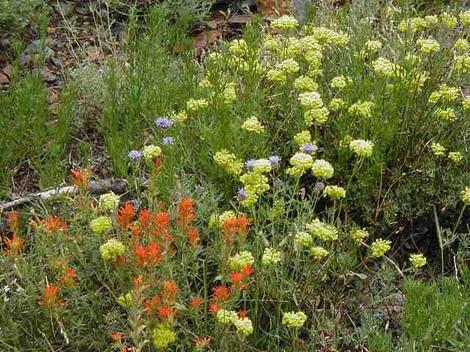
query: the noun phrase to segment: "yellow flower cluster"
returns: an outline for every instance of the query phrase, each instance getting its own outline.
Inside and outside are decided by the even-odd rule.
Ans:
[[[279,263],[282,259],[282,252],[273,248],[265,248],[263,255],[261,260],[263,265],[268,266],[270,266]]]
[[[245,336],[249,336],[253,331],[253,324],[251,320],[247,317],[242,317],[244,318],[238,318],[234,321],[234,325],[237,330],[237,332]]]
[[[99,234],[103,234],[109,231],[112,227],[112,221],[110,217],[104,216],[102,216],[92,220],[90,223],[90,227],[94,233]]]
[[[374,143],[366,140],[359,139],[357,140],[353,140],[349,143],[349,147],[352,152],[358,156],[364,158],[371,157],[373,153]]]
[[[352,81],[350,77],[346,77],[342,75],[341,75],[333,78],[330,83],[331,88],[335,89],[339,91],[343,90],[344,89],[348,86],[352,84]]]
[[[240,177],[240,182],[244,185],[245,197],[239,202],[243,205],[248,207],[254,205],[258,200],[261,195],[270,189],[267,177],[263,173],[271,171],[271,165],[268,159],[259,159],[254,162],[252,170],[248,172]]]
[[[436,156],[445,156],[446,150],[446,148],[439,143],[437,142],[432,142],[431,147],[430,146],[432,153]]]
[[[470,70],[470,56],[469,54],[465,54],[463,55],[459,55],[455,57],[454,64],[454,69],[463,74],[468,73]]]
[[[440,44],[433,38],[422,38],[417,40],[417,45],[419,46],[419,50],[423,53],[425,54],[429,54],[437,52],[440,50]]]
[[[233,270],[237,271],[244,267],[244,266],[251,265],[254,263],[254,258],[251,252],[247,251],[242,251],[229,258],[228,263],[231,270]]]
[[[399,66],[395,64],[394,64],[389,60],[385,58],[381,57],[380,57],[373,62],[372,61],[372,66],[375,72],[379,75],[386,77],[391,77],[398,72],[399,68]]]
[[[148,145],[143,148],[142,152],[145,160],[147,164],[152,164],[154,160],[162,154],[162,149],[158,146],[152,145]]]
[[[470,50],[470,44],[467,39],[461,38],[460,38],[456,40],[454,44],[454,47],[458,52],[463,53],[464,53]]]
[[[99,200],[100,208],[105,211],[115,210],[119,205],[120,199],[114,192],[111,191],[107,193],[100,196]]]
[[[249,336],[253,331],[253,325],[251,320],[247,317],[239,318],[237,312],[230,310],[225,309],[221,309],[217,312],[216,317],[219,323],[229,326],[233,324],[239,333],[245,336]]]
[[[288,169],[287,168],[287,173],[292,176],[299,177],[304,174],[307,170],[311,169],[313,165],[313,158],[311,155],[301,152],[297,152],[291,157],[289,161],[291,166],[293,166]]]
[[[334,169],[332,165],[327,161],[322,159],[318,159],[313,162],[312,167],[311,165],[313,175],[318,178],[321,179],[325,180],[331,178],[334,174]]]
[[[368,237],[369,235],[367,231],[363,229],[356,228],[351,231],[351,238],[356,242],[360,243]]]
[[[107,241],[107,242],[100,246],[100,251],[101,255],[104,260],[114,260],[118,257],[124,255],[125,251],[125,245],[121,242],[115,239],[111,239]]]
[[[236,218],[236,215],[233,211],[229,210],[225,211],[221,214],[213,214],[210,218],[209,223],[209,227],[212,228],[221,228],[226,220],[232,219]]]
[[[307,316],[301,311],[297,311],[299,312],[287,312],[283,314],[282,323],[284,325],[291,328],[295,328],[297,329],[303,326],[307,319]]]
[[[238,160],[234,154],[229,152],[225,148],[214,155],[214,161],[220,166],[224,168],[227,173],[237,175],[241,174],[243,167],[243,163],[239,158]]]
[[[329,255],[329,253],[327,250],[320,246],[314,246],[310,248],[310,254],[314,257],[318,259],[323,258]]]
[[[250,132],[258,133],[258,134],[264,131],[264,127],[255,116],[253,116],[244,121],[244,122],[241,127],[244,130]]]
[[[278,30],[289,30],[297,28],[299,25],[298,21],[294,17],[286,15],[285,15],[273,20],[271,23],[271,27]]]
[[[391,241],[387,240],[379,239],[375,240],[370,246],[371,252],[371,256],[374,257],[382,257],[385,253],[391,249]]]
[[[299,64],[293,59],[287,59],[277,64],[275,68],[268,70],[267,75],[268,80],[276,82],[283,82],[287,81],[287,79],[300,70]]]
[[[448,158],[455,163],[459,163],[463,158],[463,156],[460,152],[456,151],[457,152],[453,151],[455,152],[449,152],[448,154]]]
[[[454,120],[455,120],[456,117],[454,109],[450,108],[438,108],[434,113],[439,119],[445,122],[450,122]]]
[[[306,224],[306,228],[309,233],[313,236],[325,241],[332,241],[338,239],[338,230],[333,225],[325,223],[318,219],[314,219],[310,224]]]
[[[431,93],[431,94],[428,99],[428,102],[433,104],[440,103],[447,103],[456,101],[460,96],[460,92],[458,88],[453,87],[449,87],[446,83],[440,85],[438,90]]]
[[[118,304],[122,307],[126,309],[132,308],[131,307],[133,303],[133,298],[131,293],[129,292],[127,293],[119,296],[117,300]]]
[[[205,99],[189,99],[186,104],[186,107],[188,111],[193,112],[199,112],[207,108],[208,106],[209,105],[207,100]]]
[[[411,254],[409,259],[412,265],[415,270],[420,268],[426,265],[427,261],[426,257],[422,254]]]
[[[301,231],[302,232],[297,232],[294,238],[294,242],[296,246],[301,247],[310,247],[313,243],[313,239],[311,235],[307,232]]]
[[[368,101],[362,101],[360,100],[355,103],[349,107],[348,112],[352,117],[363,118],[363,119],[372,117],[372,111],[375,106],[374,102]]]
[[[464,190],[461,191],[461,198],[464,204],[466,205],[470,205],[470,187],[465,187]]]
[[[326,186],[324,190],[323,191],[323,195],[332,199],[337,200],[344,198],[345,198],[346,194],[346,190],[343,188],[339,186]]]
[[[345,45],[349,43],[349,36],[346,34],[341,32],[337,32],[327,28],[323,27],[313,27],[308,26],[305,30],[307,34],[311,35],[320,45],[324,46],[328,46],[335,45],[340,47]]]
[[[312,78],[305,76],[299,76],[294,82],[294,88],[302,92],[314,91],[318,89],[318,85]]]
[[[168,347],[168,346],[176,341],[177,337],[176,333],[169,327],[166,325],[162,324],[158,324],[153,330],[152,335],[152,340],[153,344],[156,349],[163,349]]]

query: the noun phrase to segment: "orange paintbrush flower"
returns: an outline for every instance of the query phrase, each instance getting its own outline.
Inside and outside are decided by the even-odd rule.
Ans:
[[[50,284],[46,286],[44,290],[43,295],[39,303],[49,308],[56,308],[62,305],[63,305],[63,301],[60,300],[58,296],[60,291],[59,287],[55,285],[51,284]]]
[[[119,208],[118,215],[118,223],[123,229],[127,229],[129,225],[132,221],[133,220],[135,215],[135,211],[133,205],[129,203],[126,203],[125,205]]]

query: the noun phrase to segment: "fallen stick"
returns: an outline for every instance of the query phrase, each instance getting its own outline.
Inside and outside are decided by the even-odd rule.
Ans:
[[[49,190],[36,193],[4,203],[0,205],[0,213],[15,207],[38,199],[44,200],[62,195],[76,194],[78,190],[78,186],[64,186],[59,188]],[[102,194],[111,191],[118,194],[126,193],[128,181],[124,179],[103,179],[105,180],[89,181],[88,193],[93,194]]]

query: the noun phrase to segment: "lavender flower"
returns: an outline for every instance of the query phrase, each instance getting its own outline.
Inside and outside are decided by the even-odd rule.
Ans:
[[[311,154],[317,151],[318,147],[314,144],[303,144],[301,147],[301,149],[304,153]]]
[[[155,120],[156,126],[162,129],[166,129],[170,128],[173,124],[173,121],[167,117],[159,117]]]
[[[162,144],[165,145],[171,145],[175,142],[175,138],[171,136],[167,136],[162,139]]]
[[[142,155],[142,153],[138,150],[131,150],[128,154],[129,159],[133,162],[137,162],[141,159]]]
[[[269,162],[270,161],[272,168],[278,168],[281,159],[280,157],[276,155],[271,155],[273,156],[268,157]]]
[[[237,193],[237,196],[238,200],[242,201],[243,200],[247,197],[247,194],[244,188],[240,188]]]
[[[322,182],[316,182],[314,186],[313,191],[317,194],[321,193],[324,188],[325,188],[325,184]]]
[[[248,170],[252,170],[254,167],[256,163],[256,160],[255,159],[251,159],[245,162],[245,168]]]
[[[284,184],[282,180],[278,178],[276,178],[275,180],[274,178],[273,185],[276,188],[281,188],[283,185]]]

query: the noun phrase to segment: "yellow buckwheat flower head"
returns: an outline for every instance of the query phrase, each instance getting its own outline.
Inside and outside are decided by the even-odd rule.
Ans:
[[[254,258],[251,252],[247,251],[242,251],[229,258],[228,262],[229,266],[232,270],[239,270],[245,266],[254,264]]]
[[[283,255],[282,257],[282,252],[273,248],[265,248],[262,258],[262,264],[266,266],[270,266],[278,263],[281,262]]]
[[[234,325],[236,328],[238,333],[239,333],[245,336],[249,336],[253,331],[253,325],[251,320],[247,317],[242,317],[244,318],[238,318],[234,321]]]
[[[467,112],[470,112],[470,96],[465,96],[462,101],[462,109]]]
[[[184,123],[188,118],[188,117],[185,111],[181,111],[177,113],[173,113],[170,118],[176,122],[180,123]]]
[[[264,131],[264,127],[255,116],[253,116],[244,121],[244,122],[241,127],[244,130],[249,132],[253,132],[258,134]]]
[[[154,160],[162,154],[162,151],[160,147],[158,146],[152,145],[148,145],[144,147],[142,151],[146,163],[151,164],[155,161]]]
[[[362,101],[360,100],[355,103],[349,107],[348,112],[352,117],[364,118],[370,118],[372,115],[372,111],[375,106],[374,102],[368,101]]]
[[[214,155],[214,161],[219,165],[224,168],[227,173],[237,175],[241,174],[243,167],[243,162],[236,158],[235,154],[229,153],[225,148]]]
[[[445,122],[450,122],[454,120],[455,120],[456,117],[455,112],[453,108],[438,108],[434,113],[439,119]]]
[[[251,160],[250,163],[249,168],[250,166],[251,171],[258,173],[268,173],[272,170],[272,166],[271,162],[267,159],[258,159],[254,160]]]
[[[237,97],[235,88],[235,84],[232,82],[226,86],[222,93],[223,99],[225,104],[230,104],[235,101]]]
[[[323,258],[329,255],[329,253],[327,250],[320,246],[314,246],[309,249],[312,256],[318,259],[321,258]]]
[[[321,179],[325,180],[331,178],[334,174],[334,169],[332,165],[329,162],[322,159],[318,159],[314,161],[312,167],[311,165],[313,175],[318,178]]]
[[[221,228],[226,220],[232,219],[236,218],[236,215],[233,211],[229,210],[225,211],[221,214],[213,214],[210,218],[209,223],[209,227],[212,228]]]
[[[268,182],[268,178],[261,173],[263,172],[256,171],[252,171],[254,172],[249,172],[241,176],[240,180],[243,184],[245,186],[245,190],[249,193],[253,193],[258,195],[262,195],[265,192],[270,189]]]
[[[313,241],[313,239],[311,235],[307,232],[301,231],[303,232],[297,232],[294,238],[294,244],[299,247],[309,247],[312,245]]]
[[[355,229],[351,231],[351,238],[356,242],[360,243],[367,238],[368,238],[369,235],[367,231],[363,229]]]
[[[331,111],[338,111],[342,110],[345,106],[346,104],[344,100],[340,98],[334,98],[329,102],[328,106]]]
[[[439,143],[435,142],[432,142],[431,146],[431,150],[434,155],[437,156],[445,156],[446,150],[446,148]]]
[[[456,40],[454,44],[454,47],[458,52],[463,53],[464,53],[470,50],[470,44],[467,39],[461,38],[460,38]]]
[[[305,76],[299,76],[294,82],[294,88],[302,92],[314,91],[318,89],[318,85],[312,78]]]
[[[128,309],[132,307],[133,301],[132,294],[129,292],[124,295],[120,295],[117,300],[118,304],[122,307],[126,309]]]
[[[465,26],[469,26],[470,24],[470,11],[468,10],[464,11],[461,11],[459,14],[459,18],[461,23]]]
[[[398,70],[399,66],[393,63],[387,59],[382,57],[379,58],[372,62],[372,66],[375,72],[379,75],[386,77],[392,77]]]
[[[274,52],[278,51],[282,49],[282,43],[279,37],[268,34],[264,39],[263,45],[265,50]]]
[[[433,27],[437,27],[439,23],[439,19],[438,16],[434,15],[428,15],[424,17],[424,19],[426,23],[426,28],[428,28],[428,29]]]
[[[107,193],[100,196],[99,201],[100,206],[103,210],[107,211],[116,209],[119,205],[120,200],[119,196],[114,193],[114,192],[111,191]]]
[[[283,314],[282,323],[284,325],[291,328],[301,328],[307,320],[307,316],[303,312],[299,311],[300,312],[287,312]]]
[[[103,259],[107,261],[108,260],[114,260],[118,257],[124,255],[125,251],[125,245],[121,242],[115,239],[111,239],[107,241],[107,242],[100,246],[100,252]]]
[[[154,329],[152,333],[152,340],[153,344],[156,349],[162,349],[166,348],[171,344],[175,342],[177,337],[176,333],[169,327],[163,324],[158,324]]]
[[[209,105],[207,100],[205,99],[189,99],[186,104],[186,107],[188,111],[193,112],[198,112],[203,110],[207,108],[208,106]]]
[[[429,54],[437,52],[440,50],[440,45],[438,41],[437,41],[433,38],[422,38],[417,40],[417,45],[419,46],[419,50],[423,53],[425,54]]]
[[[455,101],[460,97],[460,90],[457,88],[448,86],[446,83],[440,85],[438,90],[431,93],[430,98],[429,96],[428,102],[435,104],[440,102],[445,103],[447,103]]]
[[[338,240],[338,231],[335,226],[325,223],[318,219],[314,219],[310,224],[306,224],[306,228],[309,233],[313,236],[317,237],[322,240],[327,241]]]
[[[375,53],[382,49],[382,43],[378,40],[368,40],[365,44],[365,49],[367,53]]]
[[[441,21],[442,24],[449,29],[454,29],[458,22],[457,18],[453,15],[446,12],[443,12],[440,17]]]
[[[300,176],[306,172],[306,171],[312,167],[313,163],[313,158],[311,155],[301,152],[296,152],[290,159],[290,164],[292,167],[287,170],[287,174],[294,176]]]
[[[307,130],[305,130],[298,133],[294,136],[294,140],[297,145],[299,146],[307,144],[312,143],[311,135],[309,131]]]
[[[413,17],[415,18],[410,18],[402,20],[399,24],[398,29],[400,32],[407,33],[415,33],[424,29],[426,29],[427,25],[426,20],[420,17]]]
[[[300,67],[298,63],[293,59],[287,59],[277,64],[276,68],[287,75],[291,75],[299,71]]]
[[[248,46],[245,40],[243,39],[235,39],[231,41],[229,47],[229,52],[237,56],[243,56],[248,50]]]
[[[355,154],[360,157],[365,157],[363,158],[371,157],[373,153],[374,143],[370,141],[359,139],[357,140],[353,140],[349,143],[349,147],[351,151]]]
[[[303,49],[302,42],[297,38],[293,37],[289,37],[287,40],[286,56],[289,57],[293,57],[298,55],[302,53]]]
[[[294,17],[286,15],[285,15],[273,20],[271,23],[271,27],[275,29],[282,30],[289,30],[297,28],[299,25],[298,21]]]
[[[391,249],[391,241],[387,240],[379,239],[375,240],[370,246],[371,252],[371,256],[374,257],[382,257],[385,253]]]
[[[470,70],[470,55],[468,54],[464,54],[462,55],[456,56],[454,62],[454,69],[461,73],[468,73]]]
[[[269,81],[278,82],[283,82],[287,81],[287,77],[286,73],[278,69],[271,69],[267,71],[267,78]]]
[[[94,233],[99,234],[103,234],[109,231],[112,227],[112,221],[110,217],[104,216],[102,216],[95,219],[90,222],[90,227]]]
[[[456,151],[454,152],[449,152],[448,157],[449,159],[455,163],[459,163],[463,158],[463,156],[460,152]]]
[[[325,107],[321,107],[323,108],[309,109],[304,112],[304,119],[305,123],[307,126],[311,126],[313,124],[322,125],[327,122],[329,115],[329,110]]]
[[[470,187],[465,187],[464,190],[461,191],[461,198],[464,204],[466,205],[470,205]]]
[[[323,195],[332,199],[337,200],[344,198],[345,198],[346,194],[346,190],[343,188],[339,186],[326,186],[323,192]]]
[[[218,322],[224,325],[229,325],[234,324],[234,323],[238,318],[238,313],[232,310],[221,309],[217,312],[216,317],[218,321]]]
[[[342,90],[352,83],[352,81],[350,77],[346,77],[342,75],[341,75],[333,78],[330,83],[331,88],[338,90]]]
[[[412,265],[415,270],[420,268],[426,265],[427,261],[426,257],[422,254],[411,254],[409,258],[410,261]]]
[[[344,46],[349,43],[349,37],[345,33],[333,31],[333,30],[323,27],[307,27],[307,33],[317,40],[318,43],[323,46],[329,46],[333,45],[340,46]]]
[[[318,109],[323,107],[323,102],[319,93],[315,91],[311,92],[307,92],[299,94],[299,98],[300,103],[304,108],[309,109]]]

